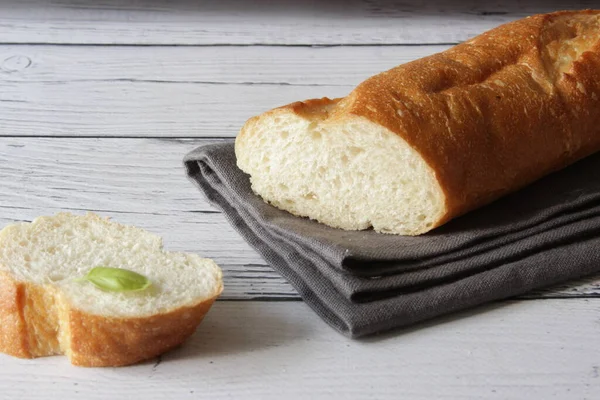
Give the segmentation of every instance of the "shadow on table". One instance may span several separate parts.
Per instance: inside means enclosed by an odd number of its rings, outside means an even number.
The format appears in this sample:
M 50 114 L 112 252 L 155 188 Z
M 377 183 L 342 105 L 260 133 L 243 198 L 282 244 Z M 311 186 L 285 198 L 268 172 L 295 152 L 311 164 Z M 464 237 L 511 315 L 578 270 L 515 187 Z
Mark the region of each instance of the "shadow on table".
M 474 318 L 486 313 L 495 311 L 515 302 L 511 300 L 506 301 L 501 301 L 490 303 L 471 309 L 454 313 L 447 315 L 433 318 L 407 327 L 395 329 L 378 334 L 358 339 L 357 340 L 363 343 L 375 343 L 396 338 L 403 335 L 406 335 L 432 328 L 438 328 L 446 324 L 450 324 L 456 321 Z
M 306 318 L 299 318 L 289 313 L 287 308 L 273 308 L 266 306 L 269 302 L 247 301 L 218 301 L 200 326 L 197 332 L 182 346 L 164 355 L 165 361 L 201 358 L 207 361 L 234 354 L 258 352 L 272 348 L 289 345 L 294 342 L 304 341 L 310 338 L 314 325 L 307 322 Z M 545 299 L 600 297 L 599 273 L 573 281 L 531 292 L 522 296 L 490 303 L 471 309 L 432 319 L 409 327 L 397 329 L 380 334 L 359 339 L 355 342 L 364 344 L 381 342 L 433 328 L 442 328 L 460 320 L 475 320 L 485 314 L 529 300 L 541 301 Z M 158 359 L 148 360 L 145 364 L 160 364 L 163 360 L 160 356 Z M 335 333 L 330 327 L 332 336 L 338 335 L 340 341 L 349 340 L 340 334 Z M 312 314 L 313 318 L 318 319 L 317 314 Z M 325 322 L 318 321 L 325 328 Z
M 451 323 L 455 321 L 476 318 L 480 315 L 515 304 L 524 300 L 542 301 L 546 299 L 595 298 L 600 297 L 600 274 L 593 274 L 579 279 L 541 289 L 535 290 L 523 295 L 482 305 L 474 308 L 438 317 L 404 328 L 395 329 L 381 334 L 359 339 L 362 343 L 376 342 L 386 340 L 418 331 Z
M 164 356 L 170 360 L 180 360 L 199 357 L 206 359 L 217 358 L 221 356 L 259 351 L 270 348 L 288 345 L 292 342 L 304 340 L 308 337 L 310 327 L 306 325 L 306 320 L 296 319 L 285 310 L 276 310 L 265 307 L 266 302 L 236 301 L 217 301 L 194 335 L 180 347 Z

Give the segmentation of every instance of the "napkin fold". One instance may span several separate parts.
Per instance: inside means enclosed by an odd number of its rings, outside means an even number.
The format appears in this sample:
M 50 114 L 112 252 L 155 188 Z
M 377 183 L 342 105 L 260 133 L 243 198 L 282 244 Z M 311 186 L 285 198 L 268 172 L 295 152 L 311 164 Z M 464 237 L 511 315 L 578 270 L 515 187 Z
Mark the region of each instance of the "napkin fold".
M 424 235 L 413 237 L 380 234 L 373 231 L 344 231 L 291 215 L 268 204 L 252 192 L 248 175 L 237 168 L 233 141 L 200 146 L 184 158 L 188 175 L 214 206 L 221 209 L 229 221 L 246 241 L 276 270 L 292 284 L 306 303 L 332 327 L 351 337 L 359 337 L 413 324 L 427 319 L 476 306 L 491 301 L 521 294 L 531 290 L 600 271 L 600 155 L 592 156 L 489 205 L 450 222 Z

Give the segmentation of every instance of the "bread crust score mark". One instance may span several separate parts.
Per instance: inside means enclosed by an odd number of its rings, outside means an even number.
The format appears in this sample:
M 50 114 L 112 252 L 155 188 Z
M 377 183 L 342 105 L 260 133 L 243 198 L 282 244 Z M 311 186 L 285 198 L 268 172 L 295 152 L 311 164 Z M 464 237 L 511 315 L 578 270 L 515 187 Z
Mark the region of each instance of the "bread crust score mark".
M 443 52 L 404 64 L 370 78 L 359 85 L 345 98 L 332 100 L 324 99 L 294 103 L 268 112 L 247 122 L 236 141 L 236 152 L 244 158 L 244 143 L 250 141 L 261 121 L 282 113 L 319 123 L 349 123 L 357 117 L 384 128 L 407 143 L 429 166 L 443 195 L 443 208 L 434 223 L 411 232 L 391 232 L 406 234 L 421 234 L 457 216 L 488 203 L 595 152 L 600 149 L 600 34 L 599 10 L 585 10 L 536 15 L 500 26 Z M 239 166 L 254 178 L 257 172 L 249 170 L 243 161 Z

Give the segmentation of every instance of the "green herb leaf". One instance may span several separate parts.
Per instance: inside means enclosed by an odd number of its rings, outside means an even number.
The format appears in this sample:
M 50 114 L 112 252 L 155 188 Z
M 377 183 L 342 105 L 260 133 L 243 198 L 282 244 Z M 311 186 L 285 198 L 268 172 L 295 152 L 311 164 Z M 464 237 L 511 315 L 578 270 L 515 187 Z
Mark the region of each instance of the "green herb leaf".
M 90 270 L 86 276 L 77 280 L 87 280 L 99 288 L 105 291 L 119 292 L 136 291 L 144 290 L 151 286 L 151 282 L 145 276 L 129 270 L 124 269 L 98 266 Z

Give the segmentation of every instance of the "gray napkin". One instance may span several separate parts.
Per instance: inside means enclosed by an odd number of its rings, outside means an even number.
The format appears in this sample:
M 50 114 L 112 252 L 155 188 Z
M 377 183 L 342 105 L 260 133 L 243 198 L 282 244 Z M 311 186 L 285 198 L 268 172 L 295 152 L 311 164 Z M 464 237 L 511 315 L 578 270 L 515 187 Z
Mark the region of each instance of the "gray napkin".
M 292 215 L 268 205 L 252 192 L 248 176 L 237 168 L 233 142 L 205 145 L 189 153 L 184 160 L 188 174 L 210 201 L 224 212 L 228 220 L 252 247 L 256 249 L 272 267 L 288 279 L 308 305 L 334 328 L 351 337 L 358 337 L 412 324 L 417 322 L 589 274 L 600 269 L 600 155 L 590 157 L 564 170 L 553 174 L 514 194 L 455 220 L 425 235 L 412 237 L 379 234 L 372 231 L 343 231 Z

